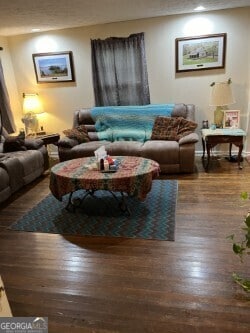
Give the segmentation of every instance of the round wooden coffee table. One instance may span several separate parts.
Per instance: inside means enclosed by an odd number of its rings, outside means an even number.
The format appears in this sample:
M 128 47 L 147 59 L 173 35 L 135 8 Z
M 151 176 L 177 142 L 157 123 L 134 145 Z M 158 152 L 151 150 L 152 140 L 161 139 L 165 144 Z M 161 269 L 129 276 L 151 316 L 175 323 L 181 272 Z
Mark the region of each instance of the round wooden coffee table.
M 115 192 L 120 192 L 122 195 L 122 202 L 119 203 L 122 210 L 127 211 L 128 209 L 125 199 L 126 195 L 135 197 L 141 200 L 145 200 L 147 193 L 151 190 L 152 180 L 158 176 L 160 171 L 159 164 L 152 160 L 139 157 L 129 156 L 119 156 L 115 157 L 120 162 L 118 170 L 112 173 L 105 173 L 95 170 L 91 170 L 91 167 L 96 161 L 95 157 L 80 158 L 66 161 L 57 164 L 51 168 L 50 179 L 50 188 L 51 192 L 58 200 L 62 201 L 63 196 L 70 193 L 68 203 L 66 208 L 70 210 L 73 205 L 72 195 L 77 191 L 82 190 L 86 191 L 86 194 L 84 198 L 88 195 L 94 195 L 95 191 L 103 190 L 108 191 L 115 197 Z

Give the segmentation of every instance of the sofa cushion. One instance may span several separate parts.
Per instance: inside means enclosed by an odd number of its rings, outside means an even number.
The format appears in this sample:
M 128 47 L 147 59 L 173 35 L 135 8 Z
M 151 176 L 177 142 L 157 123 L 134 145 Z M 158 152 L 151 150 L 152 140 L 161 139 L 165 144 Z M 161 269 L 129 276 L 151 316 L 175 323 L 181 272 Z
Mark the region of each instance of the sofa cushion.
M 87 127 L 86 129 L 85 125 L 80 125 L 76 127 L 71 129 L 67 129 L 62 132 L 69 138 L 72 139 L 76 139 L 78 142 L 79 143 L 89 142 L 90 140 L 88 134 Z
M 6 170 L 8 174 L 11 191 L 12 192 L 14 192 L 21 188 L 24 184 L 23 177 L 24 177 L 24 173 L 22 165 L 18 158 L 16 158 L 16 156 L 17 152 L 15 153 L 7 153 L 4 158 L 3 157 L 0 161 L 0 167 Z
M 11 193 L 10 182 L 9 176 L 7 172 L 4 168 L 0 167 L 0 203 L 4 201 L 9 197 L 10 197 Z
M 150 140 L 146 142 L 142 145 L 141 152 L 141 157 L 152 159 L 156 161 L 161 165 L 162 164 L 179 164 L 179 144 L 177 141 L 155 140 Z
M 94 151 L 102 146 L 105 146 L 106 150 L 110 143 L 109 141 L 90 141 L 85 143 L 79 144 L 75 146 L 71 149 L 72 157 L 73 158 L 81 157 L 85 157 L 94 156 Z
M 6 170 L 4 169 L 6 168 L 0 167 L 0 192 L 9 186 L 10 186 L 10 183 L 8 174 Z
M 143 143 L 138 141 L 114 141 L 116 142 L 112 142 L 107 148 L 107 153 L 112 156 L 140 156 L 140 152 L 143 145 Z
M 20 151 L 13 153 L 8 153 L 7 155 L 12 158 L 14 158 L 18 160 L 22 168 L 23 178 L 24 184 L 27 184 L 38 177 L 43 173 L 44 169 L 44 161 L 43 154 L 38 150 L 28 150 L 24 151 Z

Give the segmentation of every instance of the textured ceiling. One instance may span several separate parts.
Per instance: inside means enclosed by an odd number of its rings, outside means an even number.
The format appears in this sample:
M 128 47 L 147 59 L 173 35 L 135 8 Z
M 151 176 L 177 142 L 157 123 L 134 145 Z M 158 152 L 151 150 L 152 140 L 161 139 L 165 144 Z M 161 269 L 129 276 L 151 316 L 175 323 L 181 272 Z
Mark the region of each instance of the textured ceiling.
M 250 6 L 250 0 L 156 0 L 0 0 L 0 35 L 5 36 L 18 35 L 27 33 L 31 33 L 31 28 L 39 28 L 43 31 L 91 25 L 114 22 L 161 16 L 177 14 L 189 13 L 193 12 L 195 7 L 199 5 L 203 5 L 206 11 L 232 8 Z

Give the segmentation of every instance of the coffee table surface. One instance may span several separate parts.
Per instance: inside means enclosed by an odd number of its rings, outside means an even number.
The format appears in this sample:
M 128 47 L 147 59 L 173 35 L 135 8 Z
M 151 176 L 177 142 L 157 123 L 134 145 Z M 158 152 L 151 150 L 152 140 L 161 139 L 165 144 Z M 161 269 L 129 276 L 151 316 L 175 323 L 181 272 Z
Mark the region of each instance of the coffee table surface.
M 151 189 L 153 179 L 159 175 L 160 168 L 158 163 L 152 160 L 139 157 L 129 156 L 121 156 L 116 157 L 120 162 L 119 169 L 113 173 L 105 173 L 95 170 L 90 170 L 89 168 L 96 161 L 95 157 L 80 158 L 66 161 L 57 164 L 51 168 L 50 181 L 50 189 L 52 193 L 57 199 L 61 201 L 63 196 L 81 189 L 88 190 L 106 190 L 114 192 L 122 192 L 136 197 L 141 200 L 145 199 L 147 194 Z

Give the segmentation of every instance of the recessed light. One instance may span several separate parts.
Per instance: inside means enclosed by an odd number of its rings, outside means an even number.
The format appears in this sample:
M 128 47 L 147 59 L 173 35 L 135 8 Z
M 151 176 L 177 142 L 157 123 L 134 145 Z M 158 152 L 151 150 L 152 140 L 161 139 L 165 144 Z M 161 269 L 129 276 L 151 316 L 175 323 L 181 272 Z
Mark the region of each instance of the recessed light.
M 32 32 L 37 32 L 41 30 L 40 28 L 34 28 L 33 27 Z
M 199 6 L 194 9 L 196 11 L 200 11 L 205 10 L 205 7 L 201 6 Z

